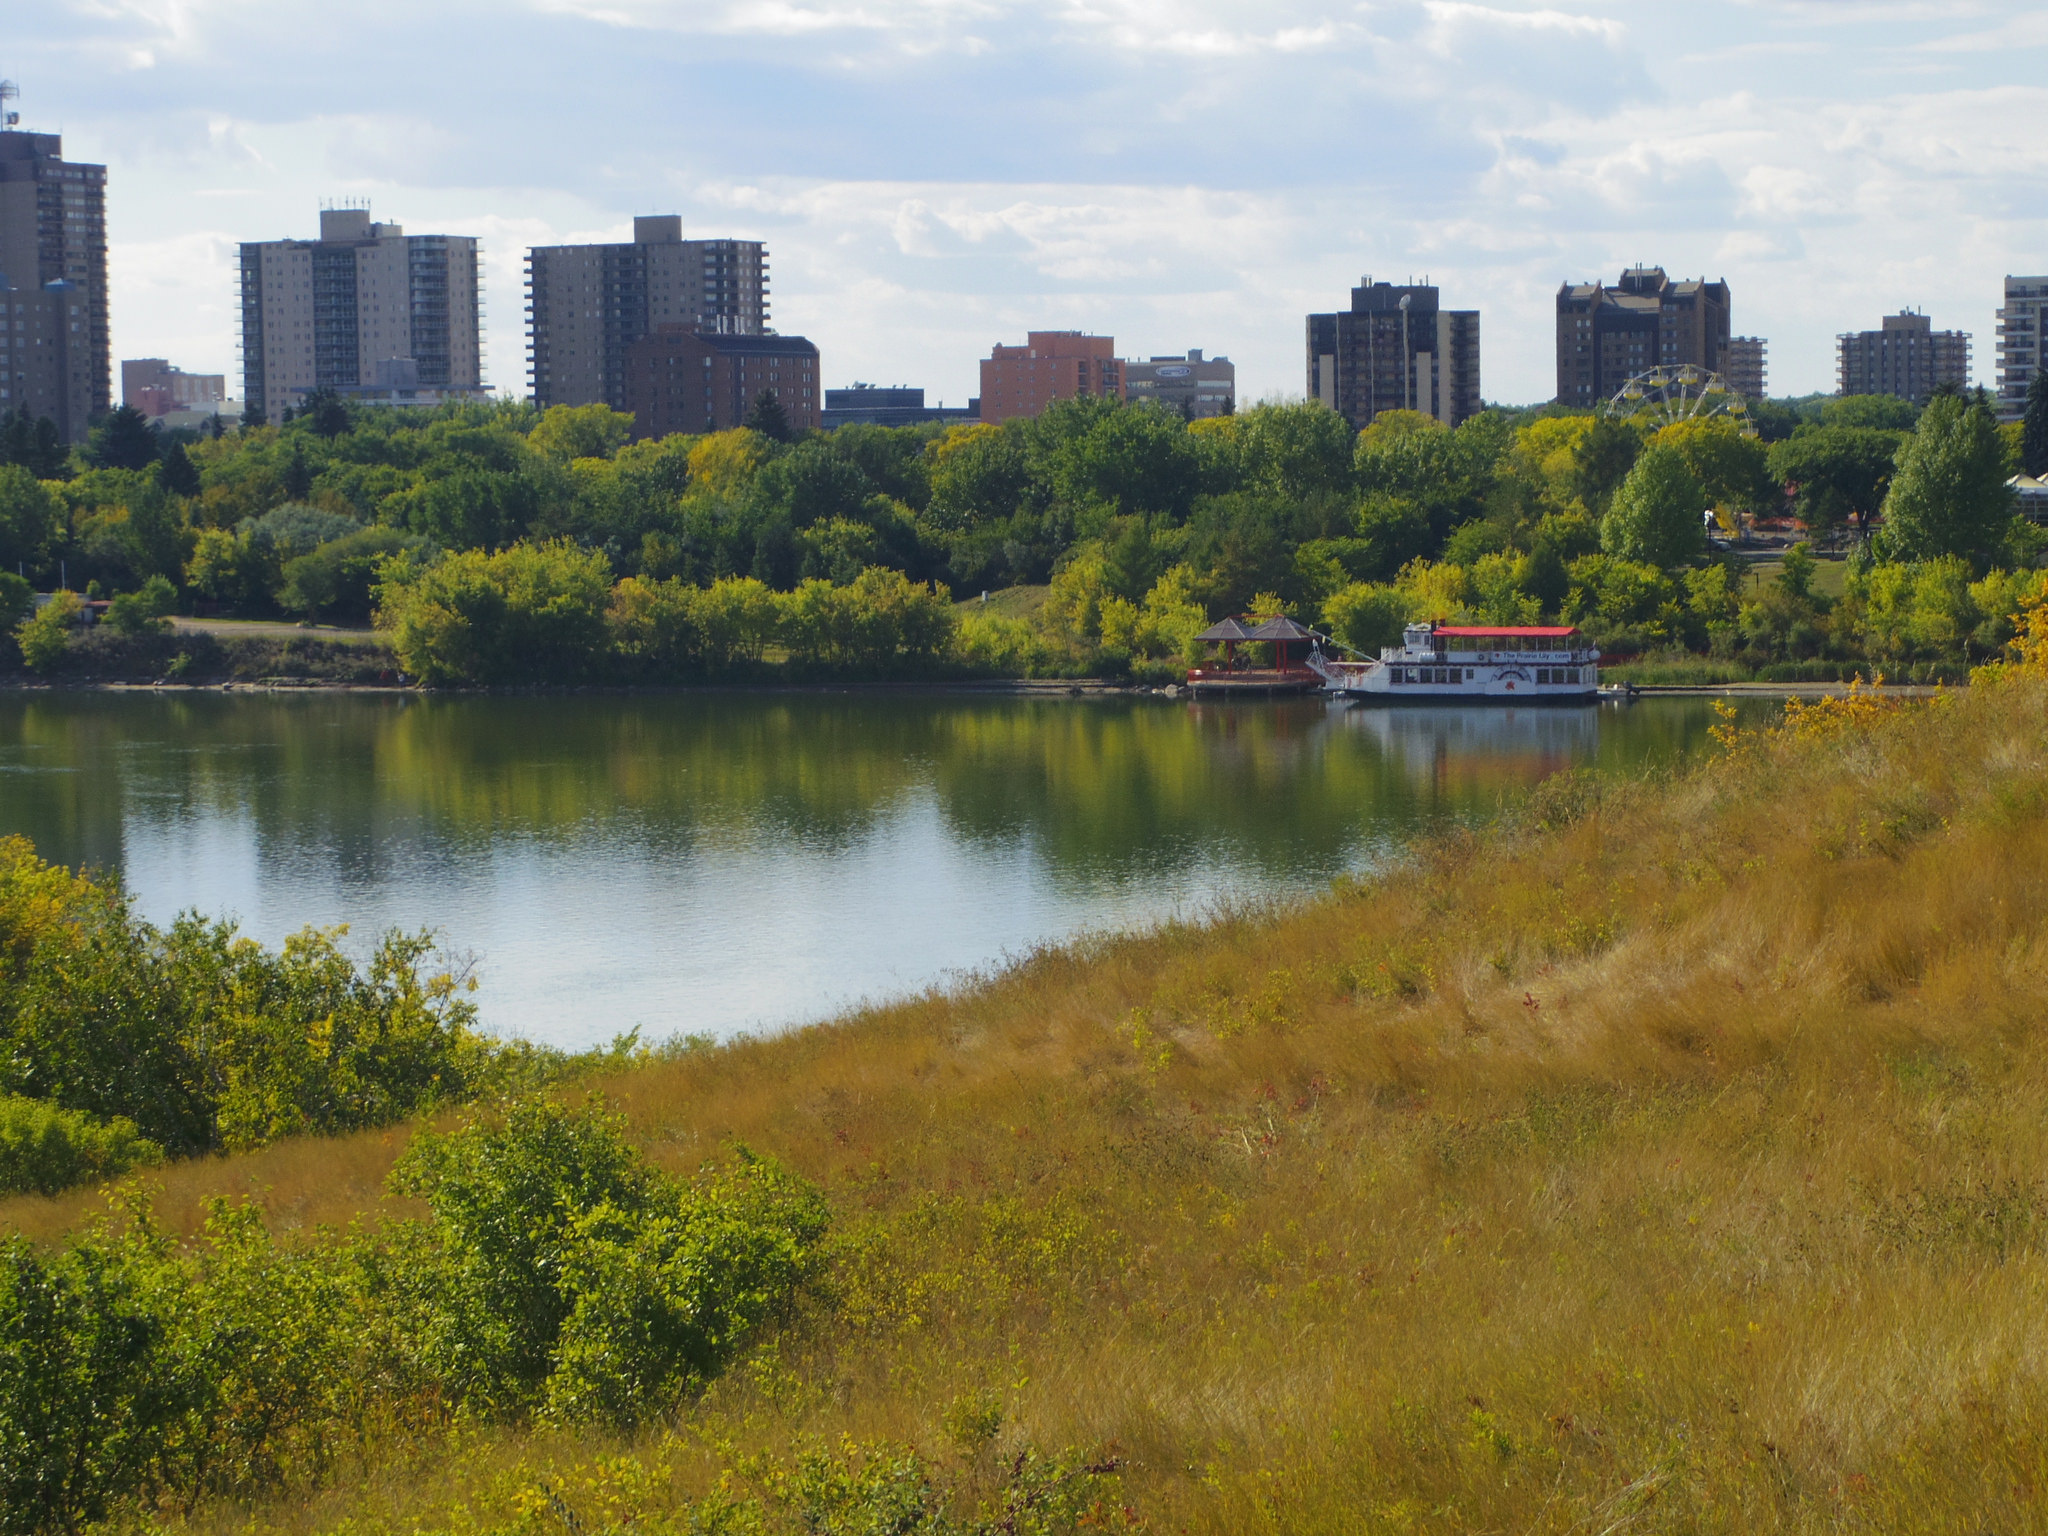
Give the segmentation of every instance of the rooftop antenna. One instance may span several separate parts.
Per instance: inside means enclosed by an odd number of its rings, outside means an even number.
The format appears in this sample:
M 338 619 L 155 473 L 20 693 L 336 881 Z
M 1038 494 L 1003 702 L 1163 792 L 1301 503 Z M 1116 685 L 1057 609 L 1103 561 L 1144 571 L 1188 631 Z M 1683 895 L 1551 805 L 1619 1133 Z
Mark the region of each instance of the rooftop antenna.
M 20 113 L 7 107 L 8 102 L 19 99 L 20 91 L 18 84 L 11 80 L 0 80 L 0 130 L 16 128 L 20 121 Z

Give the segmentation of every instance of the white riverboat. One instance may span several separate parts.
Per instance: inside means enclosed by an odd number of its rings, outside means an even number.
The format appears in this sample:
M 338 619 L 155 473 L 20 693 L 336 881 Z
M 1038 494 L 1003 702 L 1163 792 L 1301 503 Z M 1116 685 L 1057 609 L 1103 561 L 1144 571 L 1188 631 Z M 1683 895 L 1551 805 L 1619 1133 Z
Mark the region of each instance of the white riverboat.
M 1378 660 L 1311 657 L 1310 664 L 1324 680 L 1324 691 L 1363 702 L 1414 702 L 1593 703 L 1598 698 L 1598 653 L 1572 626 L 1481 626 L 1425 623 L 1407 625 L 1401 647 L 1383 649 Z

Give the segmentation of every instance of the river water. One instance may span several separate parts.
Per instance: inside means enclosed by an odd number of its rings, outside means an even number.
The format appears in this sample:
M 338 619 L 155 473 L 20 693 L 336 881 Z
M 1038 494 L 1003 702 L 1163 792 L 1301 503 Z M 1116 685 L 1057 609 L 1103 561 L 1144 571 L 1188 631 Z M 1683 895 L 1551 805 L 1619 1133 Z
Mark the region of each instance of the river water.
M 1704 698 L 1579 708 L 1352 708 L 1309 701 L 1193 705 L 1150 699 L 826 694 L 515 698 L 193 694 L 0 693 L 0 834 L 26 834 L 46 859 L 120 873 L 142 915 L 162 923 L 184 909 L 231 918 L 272 945 L 302 926 L 347 923 L 358 950 L 387 927 L 434 928 L 446 950 L 476 965 L 486 1026 L 567 1047 L 598 1043 L 634 1027 L 650 1038 L 777 1027 L 946 980 L 1083 931 L 1150 923 L 1246 898 L 1312 891 L 1446 819 L 1482 820 L 1546 774 L 1578 764 L 1616 771 L 1681 761 L 1704 749 L 1714 714 Z

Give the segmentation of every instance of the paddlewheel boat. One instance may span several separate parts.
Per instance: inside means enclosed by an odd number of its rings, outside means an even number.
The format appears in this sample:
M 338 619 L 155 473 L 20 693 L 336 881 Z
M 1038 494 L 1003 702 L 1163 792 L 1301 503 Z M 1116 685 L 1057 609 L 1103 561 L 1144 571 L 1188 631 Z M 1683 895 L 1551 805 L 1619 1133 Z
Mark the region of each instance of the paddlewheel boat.
M 1427 622 L 1408 625 L 1400 648 L 1384 648 L 1378 660 L 1342 660 L 1312 652 L 1308 664 L 1324 679 L 1324 692 L 1367 702 L 1596 702 L 1598 695 L 1598 653 L 1572 626 L 1461 626 Z

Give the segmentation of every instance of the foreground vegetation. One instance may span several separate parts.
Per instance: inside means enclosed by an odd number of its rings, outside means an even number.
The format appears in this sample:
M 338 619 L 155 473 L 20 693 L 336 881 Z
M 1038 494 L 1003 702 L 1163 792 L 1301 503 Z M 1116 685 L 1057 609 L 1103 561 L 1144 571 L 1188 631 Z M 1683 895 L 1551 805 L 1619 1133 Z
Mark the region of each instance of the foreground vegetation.
M 114 1527 L 198 1530 L 1068 1531 L 1114 1524 L 1187 1531 L 1942 1531 L 2041 1525 L 2048 1389 L 2035 1343 L 2048 1263 L 2048 1088 L 2039 1000 L 2048 977 L 2048 681 L 2037 661 L 1925 706 L 1851 698 L 1803 708 L 1669 782 L 1553 778 L 1498 830 L 1435 840 L 1399 868 L 1306 907 L 1049 952 L 983 982 L 787 1036 L 682 1052 L 603 1082 L 615 1111 L 522 1104 L 419 1137 L 385 1131 L 151 1171 L 157 1215 L 91 1234 L 95 1196 L 15 1201 L 0 1355 L 0 1432 L 16 1470 L 57 1379 L 154 1360 L 149 1393 L 80 1395 L 66 1449 L 94 1445 Z M 71 1295 L 82 1319 L 70 1335 L 26 1324 L 35 1297 Z M 13 1487 L 13 1529 L 62 1526 Z
M 136 918 L 118 884 L 45 864 L 23 838 L 0 838 L 0 1191 L 49 1188 L 162 1157 L 253 1148 L 287 1136 L 385 1125 L 440 1106 L 545 1083 L 603 1057 L 582 1059 L 478 1033 L 467 973 L 435 968 L 431 937 L 391 932 L 360 965 L 340 947 L 346 929 L 303 931 L 274 952 L 238 934 L 232 925 L 189 914 L 163 929 Z
M 894 429 L 854 427 L 792 440 L 773 412 L 737 431 L 632 443 L 630 418 L 601 407 L 454 406 L 425 414 L 318 399 L 287 423 L 190 443 L 162 438 L 118 411 L 84 451 L 55 459 L 26 439 L 0 467 L 0 568 L 83 580 L 117 630 L 146 637 L 178 608 L 381 625 L 407 675 L 432 684 L 704 681 L 796 676 L 1168 674 L 1196 656 L 1200 630 L 1225 613 L 1293 613 L 1370 652 L 1414 618 L 1574 622 L 1614 656 L 1678 649 L 1748 670 L 1810 662 L 1961 667 L 1998 653 L 2037 577 L 2043 535 L 2018 516 L 2005 479 L 2048 453 L 2048 391 L 2035 429 L 1999 428 L 1984 400 L 1943 394 L 1922 408 L 1881 396 L 1758 410 L 1773 440 L 1742 435 L 1727 418 L 1667 424 L 1546 409 L 1482 414 L 1453 431 L 1415 412 L 1386 412 L 1360 432 L 1319 404 L 1274 405 L 1191 423 L 1155 407 L 1095 399 L 1060 402 L 1032 421 Z M 1855 565 L 1841 590 L 1817 591 L 1803 550 L 1760 590 L 1746 590 L 1740 562 L 1708 546 L 1706 512 L 1728 533 L 1747 521 L 1795 518 L 1811 540 L 1850 542 Z M 28 619 L 26 582 L 0 574 L 0 663 L 52 674 L 79 667 L 66 598 Z M 952 604 L 1025 584 L 1050 587 L 1028 616 Z

